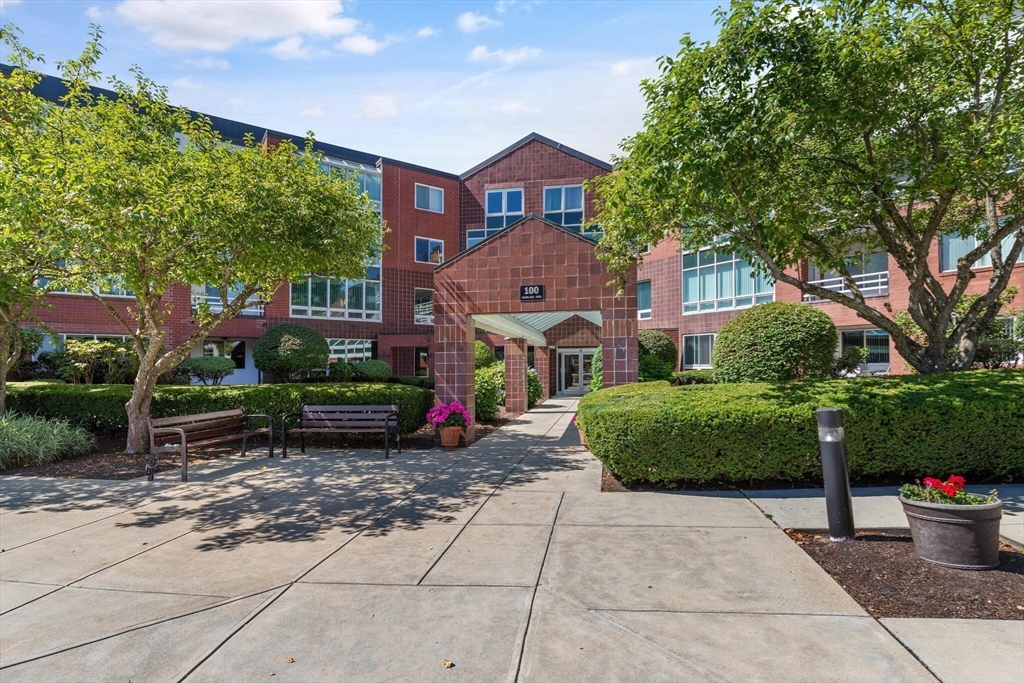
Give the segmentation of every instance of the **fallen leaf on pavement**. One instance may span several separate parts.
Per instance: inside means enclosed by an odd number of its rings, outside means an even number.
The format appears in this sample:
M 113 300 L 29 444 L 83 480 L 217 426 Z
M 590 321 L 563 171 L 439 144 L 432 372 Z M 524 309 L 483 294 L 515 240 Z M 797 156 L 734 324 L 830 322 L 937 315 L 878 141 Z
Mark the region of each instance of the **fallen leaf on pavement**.
M 449 669 L 454 667 L 455 666 L 453 662 L 449 660 L 445 659 L 444 658 L 443 663 L 444 668 Z
M 290 664 L 295 662 L 296 661 L 292 658 L 290 657 L 286 659 L 285 662 Z

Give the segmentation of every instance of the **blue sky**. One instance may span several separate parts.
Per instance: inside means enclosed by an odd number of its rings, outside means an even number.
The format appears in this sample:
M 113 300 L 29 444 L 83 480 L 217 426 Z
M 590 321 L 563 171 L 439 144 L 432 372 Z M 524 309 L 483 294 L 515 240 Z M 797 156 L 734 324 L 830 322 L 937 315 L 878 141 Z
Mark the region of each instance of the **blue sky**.
M 335 0 L 133 0 L 111 2 L 27 0 L 0 0 L 1 21 L 20 27 L 25 44 L 47 56 L 47 72 L 56 73 L 55 62 L 79 53 L 90 23 L 100 24 L 105 32 L 103 73 L 126 77 L 130 66 L 137 63 L 150 77 L 168 86 L 172 102 L 205 112 L 297 134 L 312 130 L 324 141 L 459 173 L 533 130 L 605 160 L 615 153 L 621 139 L 640 128 L 644 108 L 638 85 L 642 78 L 655 74 L 657 56 L 676 54 L 680 37 L 687 32 L 699 41 L 712 40 L 717 33 L 712 14 L 719 2 L 612 2 L 497 0 L 486 2 L 342 2 Z

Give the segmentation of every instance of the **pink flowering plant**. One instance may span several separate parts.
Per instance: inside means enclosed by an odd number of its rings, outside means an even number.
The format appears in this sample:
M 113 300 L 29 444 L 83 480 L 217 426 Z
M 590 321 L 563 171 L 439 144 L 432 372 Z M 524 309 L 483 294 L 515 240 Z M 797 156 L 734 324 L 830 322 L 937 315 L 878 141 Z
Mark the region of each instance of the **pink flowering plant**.
M 964 477 L 953 474 L 944 481 L 934 477 L 924 477 L 918 484 L 905 484 L 900 489 L 900 495 L 909 500 L 914 501 L 944 504 L 967 505 L 978 505 L 992 503 L 997 500 L 997 491 L 993 490 L 986 496 L 968 493 L 964 489 L 966 482 Z
M 472 421 L 465 407 L 456 401 L 447 404 L 443 404 L 433 407 L 427 414 L 427 421 L 436 428 L 440 429 L 450 427 L 459 427 L 464 428 L 470 425 Z

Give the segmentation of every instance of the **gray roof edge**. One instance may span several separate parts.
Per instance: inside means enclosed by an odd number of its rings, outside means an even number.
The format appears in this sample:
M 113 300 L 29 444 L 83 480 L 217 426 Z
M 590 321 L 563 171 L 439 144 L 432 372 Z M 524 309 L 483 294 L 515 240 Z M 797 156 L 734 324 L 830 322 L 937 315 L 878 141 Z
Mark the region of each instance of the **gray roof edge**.
M 613 166 L 609 163 L 601 160 L 569 147 L 535 132 L 531 133 L 494 155 L 461 174 L 460 178 L 464 180 L 503 157 L 532 141 L 538 141 L 609 172 L 613 171 Z
M 529 220 L 534 219 L 596 247 L 597 242 L 590 238 L 549 220 L 538 214 L 530 213 L 517 221 L 473 246 L 461 252 L 451 259 L 435 267 L 433 271 L 437 272 L 445 268 L 450 264 L 460 260 L 468 254 L 474 252 L 480 247 L 507 234 L 512 230 Z

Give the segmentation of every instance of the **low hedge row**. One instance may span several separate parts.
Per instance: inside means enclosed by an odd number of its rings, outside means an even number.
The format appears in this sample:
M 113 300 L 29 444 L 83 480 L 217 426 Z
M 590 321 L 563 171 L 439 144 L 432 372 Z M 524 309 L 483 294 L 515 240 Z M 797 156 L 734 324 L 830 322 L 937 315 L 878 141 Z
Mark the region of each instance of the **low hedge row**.
M 1024 477 L 1024 372 L 1011 370 L 969 372 L 780 383 L 751 383 L 672 386 L 664 382 L 615 387 L 588 394 L 579 403 L 579 419 L 591 450 L 615 475 L 628 482 L 766 482 L 821 477 L 815 410 L 820 407 L 842 407 L 851 477 L 899 477 L 944 476 L 954 472 L 972 478 L 991 477 L 1017 479 Z
M 414 432 L 426 424 L 426 413 L 434 404 L 434 392 L 423 388 L 396 383 L 359 383 L 278 384 L 223 386 L 157 386 L 151 408 L 151 416 L 158 417 L 202 413 L 242 407 L 249 413 L 270 414 L 275 420 L 275 429 L 279 429 L 281 416 L 299 411 L 302 404 L 375 405 L 400 405 L 400 427 L 403 434 Z M 8 408 L 21 414 L 63 419 L 97 433 L 112 433 L 128 428 L 125 406 L 131 395 L 132 387 L 127 385 L 69 385 L 33 382 L 8 384 Z

